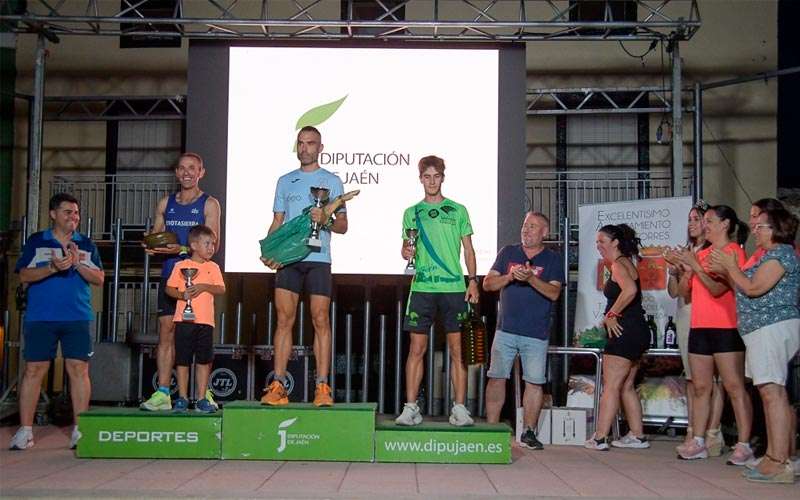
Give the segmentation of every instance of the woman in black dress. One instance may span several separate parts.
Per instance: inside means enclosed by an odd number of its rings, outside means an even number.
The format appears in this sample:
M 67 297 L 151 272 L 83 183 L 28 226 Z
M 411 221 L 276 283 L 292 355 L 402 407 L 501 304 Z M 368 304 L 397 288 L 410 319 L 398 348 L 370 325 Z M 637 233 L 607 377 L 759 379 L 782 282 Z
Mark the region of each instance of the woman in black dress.
M 604 451 L 609 449 L 608 435 L 619 408 L 621 400 L 630 431 L 626 436 L 612 442 L 611 446 L 625 448 L 648 448 L 650 445 L 643 431 L 641 402 L 634 388 L 634 383 L 641 356 L 649 348 L 650 337 L 644 314 L 640 282 L 634 259 L 638 259 L 640 242 L 632 228 L 624 224 L 603 226 L 597 234 L 597 249 L 611 271 L 610 277 L 605 284 L 603 292 L 607 300 L 604 322 L 608 337 L 603 359 L 603 387 L 594 435 L 585 443 L 585 448 Z

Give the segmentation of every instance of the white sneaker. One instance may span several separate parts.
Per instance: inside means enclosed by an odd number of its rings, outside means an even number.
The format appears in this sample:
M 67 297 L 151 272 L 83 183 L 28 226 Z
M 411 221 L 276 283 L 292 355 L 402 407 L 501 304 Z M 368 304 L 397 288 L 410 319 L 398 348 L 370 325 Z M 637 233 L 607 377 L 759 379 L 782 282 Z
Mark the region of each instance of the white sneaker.
M 469 412 L 463 404 L 454 404 L 452 408 L 451 413 L 449 419 L 450 424 L 452 425 L 461 427 L 466 426 L 470 426 L 474 425 L 474 421 L 471 416 Z
M 415 403 L 405 403 L 401 414 L 395 419 L 395 424 L 403 426 L 412 426 L 419 425 L 423 421 L 418 405 Z
M 10 450 L 24 450 L 33 446 L 34 444 L 33 436 L 32 431 L 23 429 L 21 426 L 16 433 L 12 438 L 9 447 Z
M 650 444 L 646 436 L 637 437 L 630 432 L 624 436 L 620 439 L 611 441 L 611 446 L 619 448 L 624 448 L 645 449 L 650 447 Z
M 73 429 L 71 436 L 70 445 L 70 449 L 73 449 L 72 450 L 76 449 L 78 445 L 78 441 L 82 438 L 82 433 L 79 431 L 77 426 L 76 425 Z
M 800 458 L 793 458 L 795 459 L 790 458 L 789 461 L 793 468 L 795 477 L 800 477 Z

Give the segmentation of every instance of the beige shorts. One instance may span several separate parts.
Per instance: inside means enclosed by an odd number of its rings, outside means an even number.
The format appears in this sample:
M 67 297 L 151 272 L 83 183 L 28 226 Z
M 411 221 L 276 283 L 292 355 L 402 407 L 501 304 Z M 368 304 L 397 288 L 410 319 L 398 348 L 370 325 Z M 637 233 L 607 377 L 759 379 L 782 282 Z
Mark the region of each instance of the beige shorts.
M 746 377 L 751 378 L 755 386 L 769 383 L 774 383 L 785 387 L 788 375 L 788 365 L 790 361 L 800 349 L 800 319 L 791 319 L 766 326 L 747 334 L 742 337 L 746 346 L 745 373 Z

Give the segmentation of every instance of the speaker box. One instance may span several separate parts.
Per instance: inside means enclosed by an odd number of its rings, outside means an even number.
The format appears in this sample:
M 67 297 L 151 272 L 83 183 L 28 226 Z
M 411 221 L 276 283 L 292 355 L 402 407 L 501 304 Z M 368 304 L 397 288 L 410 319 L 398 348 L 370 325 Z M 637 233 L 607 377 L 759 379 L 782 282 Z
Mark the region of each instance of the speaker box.
M 102 342 L 94 344 L 94 353 L 89 362 L 89 370 L 92 387 L 91 400 L 101 402 L 129 402 L 137 399 L 138 365 L 138 360 L 130 346 L 124 343 Z

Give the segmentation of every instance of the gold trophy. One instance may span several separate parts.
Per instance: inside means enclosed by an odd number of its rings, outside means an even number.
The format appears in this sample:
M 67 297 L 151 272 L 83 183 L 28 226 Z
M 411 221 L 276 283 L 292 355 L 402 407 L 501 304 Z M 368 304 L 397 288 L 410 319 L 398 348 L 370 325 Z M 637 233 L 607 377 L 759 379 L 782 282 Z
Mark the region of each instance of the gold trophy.
M 309 189 L 314 200 L 314 205 L 316 208 L 320 208 L 328 202 L 329 194 L 330 190 L 328 188 L 320 187 L 312 187 Z M 308 246 L 318 250 L 323 246 L 320 238 L 320 229 L 321 225 L 315 222 L 312 222 L 312 229 L 311 234 L 306 241 Z
M 182 317 L 183 321 L 191 322 L 196 320 L 196 316 L 193 310 L 191 302 L 191 298 L 190 297 L 186 300 L 187 304 L 183 312 Z M 198 272 L 198 268 L 184 268 L 180 270 L 182 274 L 186 281 L 186 287 L 188 288 L 192 286 L 192 279 Z
M 412 251 L 412 254 L 408 261 L 407 265 L 405 269 L 405 274 L 410 275 L 414 275 L 416 271 L 415 262 L 416 241 L 418 234 L 418 229 L 414 228 L 407 228 L 405 232 L 409 246 Z

